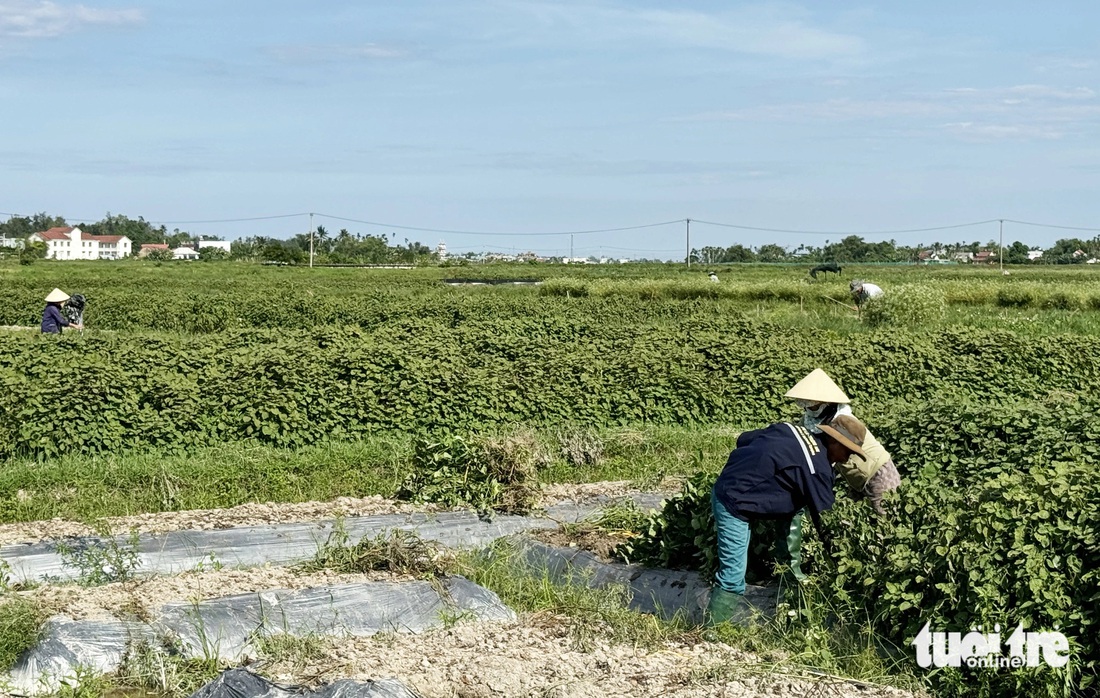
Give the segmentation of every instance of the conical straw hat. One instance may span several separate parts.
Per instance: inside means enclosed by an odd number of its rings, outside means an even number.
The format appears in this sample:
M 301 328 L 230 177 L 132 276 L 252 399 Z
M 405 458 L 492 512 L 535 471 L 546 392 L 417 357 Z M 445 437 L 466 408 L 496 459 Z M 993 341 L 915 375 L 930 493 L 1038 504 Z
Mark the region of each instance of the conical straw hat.
M 57 288 L 54 288 L 52 292 L 45 298 L 45 301 L 51 303 L 60 303 L 69 300 L 70 296 Z
M 822 369 L 817 368 L 799 382 L 786 393 L 785 397 L 823 403 L 845 404 L 851 402 L 848 397 Z

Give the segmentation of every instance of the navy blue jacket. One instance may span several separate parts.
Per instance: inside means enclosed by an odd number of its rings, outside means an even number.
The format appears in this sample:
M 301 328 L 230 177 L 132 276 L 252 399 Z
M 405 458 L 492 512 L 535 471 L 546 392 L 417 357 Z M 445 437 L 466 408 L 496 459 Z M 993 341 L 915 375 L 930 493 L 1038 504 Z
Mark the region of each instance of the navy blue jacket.
M 815 524 L 819 526 L 819 513 L 832 507 L 834 500 L 833 484 L 834 474 L 827 457 L 821 436 L 811 433 L 800 425 L 781 423 L 743 433 L 738 438 L 737 447 L 731 454 L 715 485 L 715 495 L 732 515 L 743 520 L 762 518 L 784 518 L 792 516 L 803 509 L 809 510 Z
M 41 325 L 41 332 L 46 333 L 56 333 L 61 334 L 61 327 L 67 327 L 71 324 L 62 314 L 58 306 L 51 303 L 45 308 Z

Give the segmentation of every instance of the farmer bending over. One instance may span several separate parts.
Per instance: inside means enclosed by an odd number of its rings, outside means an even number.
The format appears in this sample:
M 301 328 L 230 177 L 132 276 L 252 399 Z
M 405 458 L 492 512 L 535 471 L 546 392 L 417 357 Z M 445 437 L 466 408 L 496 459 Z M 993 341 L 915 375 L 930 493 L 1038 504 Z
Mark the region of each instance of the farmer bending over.
M 854 454 L 862 456 L 861 444 L 864 431 L 862 424 L 853 417 L 843 416 L 820 426 L 820 433 L 814 434 L 802 426 L 781 423 L 741 434 L 712 491 L 712 506 L 717 532 L 719 566 L 707 613 L 707 622 L 713 625 L 732 620 L 742 606 L 745 591 L 751 520 L 768 519 L 777 521 L 783 531 L 793 529 L 797 518 L 799 535 L 794 541 L 779 536 L 776 552 L 780 562 L 789 562 L 792 570 L 799 568 L 801 553 L 800 521 L 803 509 L 807 509 L 820 531 L 820 513 L 831 508 L 834 501 L 832 464 L 846 461 Z
M 866 498 L 876 515 L 883 516 L 885 512 L 882 503 L 887 493 L 898 488 L 901 482 L 900 475 L 891 455 L 872 434 L 867 428 L 861 445 L 865 458 L 854 457 L 837 465 L 836 469 L 854 493 L 856 499 Z M 829 422 L 839 415 L 852 415 L 849 398 L 823 370 L 815 369 L 787 392 L 784 397 L 792 398 L 803 410 L 803 426 L 811 432 L 818 432 L 820 424 Z
M 860 280 L 854 280 L 850 282 L 850 291 L 853 299 L 857 307 L 861 307 L 868 299 L 880 296 L 884 293 L 883 289 L 877 285 Z

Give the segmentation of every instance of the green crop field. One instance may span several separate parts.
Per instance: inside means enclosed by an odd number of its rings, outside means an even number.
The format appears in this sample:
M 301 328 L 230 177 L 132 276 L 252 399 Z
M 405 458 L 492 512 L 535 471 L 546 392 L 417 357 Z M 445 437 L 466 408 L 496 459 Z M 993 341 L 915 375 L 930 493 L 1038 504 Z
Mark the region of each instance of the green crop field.
M 430 456 L 521 433 L 550 454 L 536 474 L 543 482 L 692 477 L 681 506 L 650 523 L 633 550 L 645 562 L 712 569 L 705 496 L 738 431 L 795 416 L 783 393 L 813 367 L 824 367 L 854 400 L 854 409 L 895 455 L 904 480 L 885 526 L 843 495 L 828 519 L 840 551 L 834 561 L 811 549 L 822 593 L 901 651 L 928 619 L 956 629 L 989 623 L 1062 628 L 1072 642 L 1073 660 L 1066 669 L 940 671 L 932 681 L 942 695 L 1088 695 L 1100 666 L 1100 477 L 1100 268 L 1013 267 L 1006 277 L 993 267 L 852 266 L 839 278 L 811 280 L 804 266 L 757 265 L 728 267 L 490 265 L 388 269 L 270 267 L 231 263 L 123 263 L 46 262 L 0 266 L 0 325 L 36 325 L 44 297 L 54 286 L 87 296 L 86 331 L 51 338 L 26 329 L 3 329 L 0 362 L 0 521 L 103 516 L 271 501 L 397 494 Z M 858 313 L 845 306 L 849 278 L 879 283 L 887 294 Z M 582 437 L 601 446 L 599 462 L 571 459 L 565 444 Z M 454 279 L 538 279 L 539 285 L 447 285 Z

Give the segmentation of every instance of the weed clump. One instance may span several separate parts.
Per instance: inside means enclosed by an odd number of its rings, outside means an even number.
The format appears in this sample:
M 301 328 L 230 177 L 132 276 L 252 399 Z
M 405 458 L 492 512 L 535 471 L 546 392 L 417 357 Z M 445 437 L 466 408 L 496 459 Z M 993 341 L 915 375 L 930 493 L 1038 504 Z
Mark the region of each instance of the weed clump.
M 882 295 L 869 299 L 863 306 L 862 315 L 871 327 L 886 326 L 912 326 L 927 325 L 943 319 L 946 307 L 943 293 L 928 286 L 910 285 L 892 289 Z
M 202 658 L 189 658 L 184 655 L 177 641 L 166 636 L 154 639 L 142 639 L 133 641 L 128 645 L 112 683 L 123 689 L 140 689 L 164 696 L 183 696 L 190 695 L 212 680 L 225 668 L 215 655 Z
M 419 438 L 414 446 L 413 471 L 397 492 L 398 498 L 441 504 L 452 507 L 471 506 L 481 510 L 497 510 L 516 513 L 527 513 L 539 502 L 538 472 L 549 464 L 549 456 L 533 432 L 523 430 L 503 435 L 471 438 L 449 435 L 438 438 Z
M 57 548 L 64 566 L 78 570 L 78 582 L 84 586 L 97 586 L 114 582 L 128 581 L 133 579 L 141 563 L 138 552 L 139 537 L 136 530 L 131 530 L 122 543 L 112 533 L 109 526 L 101 521 L 94 524 L 94 529 L 99 537 L 98 541 L 90 541 L 86 539 L 76 539 L 58 544 Z
M 575 467 L 582 467 L 596 465 L 604 460 L 605 446 L 599 435 L 592 431 L 583 429 L 567 429 L 559 432 L 558 437 L 561 455 L 564 460 Z
M 23 652 L 35 646 L 41 638 L 47 614 L 34 602 L 18 595 L 8 594 L 6 598 L 0 602 L 0 666 L 11 667 Z
M 388 571 L 393 573 L 435 578 L 447 576 L 449 556 L 439 545 L 421 539 L 413 533 L 399 529 L 371 538 L 364 538 L 354 545 L 349 545 L 349 536 L 341 521 L 338 523 L 332 533 L 316 554 L 313 560 L 302 566 L 305 571 L 313 571 L 325 569 L 341 573 L 363 573 L 373 571 Z

